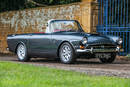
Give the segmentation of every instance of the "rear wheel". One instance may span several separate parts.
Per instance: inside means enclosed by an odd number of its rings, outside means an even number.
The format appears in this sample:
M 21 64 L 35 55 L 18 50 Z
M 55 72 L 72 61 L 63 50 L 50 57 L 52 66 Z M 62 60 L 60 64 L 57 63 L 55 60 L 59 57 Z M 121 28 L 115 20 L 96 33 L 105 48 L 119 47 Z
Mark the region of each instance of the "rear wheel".
M 24 62 L 26 62 L 30 60 L 30 58 L 28 57 L 26 45 L 21 43 L 22 44 L 19 44 L 17 48 L 17 52 L 18 60 Z
M 108 57 L 100 58 L 98 59 L 103 63 L 110 63 L 114 62 L 114 61 L 116 57 L 116 53 L 110 53 L 112 54 Z M 107 55 L 107 54 L 106 53 L 106 55 Z
M 62 44 L 59 51 L 59 56 L 62 63 L 69 64 L 74 62 L 75 60 L 75 54 L 74 50 L 71 45 L 67 42 L 66 42 Z

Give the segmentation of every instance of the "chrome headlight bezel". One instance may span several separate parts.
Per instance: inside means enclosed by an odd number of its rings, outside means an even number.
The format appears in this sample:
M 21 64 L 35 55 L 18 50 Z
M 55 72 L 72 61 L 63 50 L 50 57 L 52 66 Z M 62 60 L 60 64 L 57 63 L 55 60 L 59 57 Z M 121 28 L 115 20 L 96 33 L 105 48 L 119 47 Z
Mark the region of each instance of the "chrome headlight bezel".
M 82 41 L 80 42 L 84 45 L 87 44 L 88 40 L 86 37 L 83 37 Z
M 116 40 L 117 44 L 121 45 L 123 42 L 121 38 L 120 37 L 117 41 Z

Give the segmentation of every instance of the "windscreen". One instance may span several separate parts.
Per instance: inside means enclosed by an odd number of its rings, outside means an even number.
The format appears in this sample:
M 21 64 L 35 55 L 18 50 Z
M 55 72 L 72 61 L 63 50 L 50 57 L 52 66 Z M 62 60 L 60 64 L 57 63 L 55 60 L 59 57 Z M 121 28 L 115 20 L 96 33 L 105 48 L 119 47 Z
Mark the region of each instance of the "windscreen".
M 66 31 L 79 31 L 80 29 L 78 22 L 74 21 L 54 21 L 52 22 L 51 23 L 51 31 L 53 32 Z

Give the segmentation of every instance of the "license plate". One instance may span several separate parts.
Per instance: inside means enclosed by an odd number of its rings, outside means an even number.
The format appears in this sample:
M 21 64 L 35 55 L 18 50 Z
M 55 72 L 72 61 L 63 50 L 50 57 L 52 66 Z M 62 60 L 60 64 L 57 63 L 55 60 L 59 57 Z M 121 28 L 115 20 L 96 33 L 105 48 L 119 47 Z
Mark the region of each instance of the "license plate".
M 111 57 L 111 53 L 96 53 L 95 56 L 97 58 L 106 58 L 107 59 Z

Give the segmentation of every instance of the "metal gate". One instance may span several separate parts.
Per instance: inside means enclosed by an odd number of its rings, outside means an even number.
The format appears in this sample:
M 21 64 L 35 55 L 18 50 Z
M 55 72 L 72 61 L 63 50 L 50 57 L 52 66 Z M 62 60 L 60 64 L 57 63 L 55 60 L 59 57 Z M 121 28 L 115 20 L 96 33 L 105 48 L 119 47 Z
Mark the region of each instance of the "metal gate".
M 97 28 L 97 32 L 105 35 L 109 35 L 120 36 L 123 40 L 123 42 L 122 47 L 124 48 L 124 52 L 121 52 L 120 55 L 128 55 L 126 54 L 130 53 L 130 1 L 128 0 L 98 0 L 99 2 L 99 17 L 98 17 L 99 19 Z

